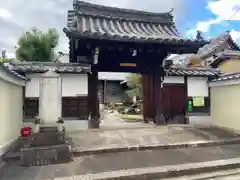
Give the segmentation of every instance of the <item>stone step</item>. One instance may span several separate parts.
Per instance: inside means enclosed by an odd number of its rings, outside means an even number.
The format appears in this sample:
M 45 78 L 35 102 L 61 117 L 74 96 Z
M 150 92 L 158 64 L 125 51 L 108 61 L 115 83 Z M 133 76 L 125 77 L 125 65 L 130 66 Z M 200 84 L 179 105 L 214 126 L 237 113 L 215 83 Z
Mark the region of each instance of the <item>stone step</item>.
M 71 152 L 71 147 L 67 144 L 64 144 L 60 145 L 49 146 L 35 147 L 21 148 L 20 159 L 20 165 L 23 166 L 38 166 L 54 164 L 65 163 L 69 162 L 72 160 L 73 156 Z
M 58 130 L 57 126 L 40 126 L 40 130 L 39 131 L 40 133 L 49 132 L 58 132 Z
M 181 176 L 172 178 L 164 179 L 167 180 L 225 180 L 229 179 L 234 180 L 239 180 L 240 174 L 240 169 L 238 168 L 233 168 L 235 169 L 230 169 L 224 170 L 207 172 L 203 173 L 197 173 L 193 175 L 189 175 Z M 161 180 L 159 179 L 154 179 L 157 180 Z

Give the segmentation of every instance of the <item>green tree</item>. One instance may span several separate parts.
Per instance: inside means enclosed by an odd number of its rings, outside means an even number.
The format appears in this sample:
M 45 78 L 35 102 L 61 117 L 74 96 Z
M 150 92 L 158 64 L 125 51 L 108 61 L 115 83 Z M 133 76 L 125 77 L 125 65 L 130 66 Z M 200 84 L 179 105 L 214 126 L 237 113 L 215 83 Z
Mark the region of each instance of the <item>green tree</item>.
M 16 55 L 19 60 L 26 61 L 32 61 L 49 62 L 53 60 L 54 56 L 54 49 L 58 44 L 59 36 L 56 29 L 50 29 L 46 32 L 44 32 L 36 28 L 34 28 L 29 31 L 25 32 L 19 39 L 18 41 L 18 45 L 16 51 Z
M 142 99 L 142 90 L 141 75 L 137 74 L 132 74 L 128 76 L 127 79 L 127 84 L 130 89 L 131 90 L 127 90 L 126 93 L 127 93 L 129 97 L 134 98 L 132 97 L 137 96 L 138 99 Z

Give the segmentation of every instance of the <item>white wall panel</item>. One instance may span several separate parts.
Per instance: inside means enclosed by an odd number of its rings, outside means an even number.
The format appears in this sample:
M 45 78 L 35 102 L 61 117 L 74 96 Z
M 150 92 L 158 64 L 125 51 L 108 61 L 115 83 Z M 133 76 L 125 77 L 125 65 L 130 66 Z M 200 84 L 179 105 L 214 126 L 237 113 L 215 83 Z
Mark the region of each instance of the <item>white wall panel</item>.
M 179 83 L 184 84 L 184 76 L 179 76 L 181 77 L 175 76 L 165 76 L 164 78 L 164 82 L 162 83 Z
M 40 82 L 41 76 L 40 78 L 41 74 L 39 73 L 35 73 L 37 74 L 29 74 L 25 75 L 29 78 L 30 78 L 30 81 L 27 81 L 26 83 L 25 96 L 28 97 L 39 97 L 40 91 Z
M 81 95 L 87 95 L 88 93 L 88 79 L 87 74 L 62 74 L 62 95 L 63 97 Z
M 188 85 L 187 83 L 188 95 L 190 97 L 197 96 L 201 96 L 208 97 L 209 93 L 208 91 L 209 91 L 208 87 L 209 87 L 207 80 L 207 78 L 201 77 L 188 77 L 187 81 Z

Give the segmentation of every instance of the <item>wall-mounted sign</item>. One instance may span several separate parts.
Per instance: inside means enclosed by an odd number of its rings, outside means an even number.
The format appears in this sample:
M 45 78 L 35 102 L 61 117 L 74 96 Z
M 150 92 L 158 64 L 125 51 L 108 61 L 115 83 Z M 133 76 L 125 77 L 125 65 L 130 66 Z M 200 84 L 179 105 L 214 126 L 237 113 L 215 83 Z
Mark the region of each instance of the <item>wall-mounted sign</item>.
M 192 100 L 188 100 L 188 112 L 192 112 Z
M 205 105 L 204 98 L 204 97 L 199 96 L 197 97 L 193 97 L 193 106 L 196 107 L 201 107 Z
M 120 66 L 123 67 L 136 67 L 137 66 L 136 63 L 120 63 Z

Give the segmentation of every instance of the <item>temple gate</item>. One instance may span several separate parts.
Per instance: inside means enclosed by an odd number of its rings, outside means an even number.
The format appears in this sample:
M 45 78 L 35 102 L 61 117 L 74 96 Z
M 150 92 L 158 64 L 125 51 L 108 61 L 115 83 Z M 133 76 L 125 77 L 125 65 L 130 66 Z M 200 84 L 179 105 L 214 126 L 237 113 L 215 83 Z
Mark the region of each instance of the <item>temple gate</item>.
M 176 29 L 173 20 L 172 12 L 162 13 L 155 13 L 110 7 L 92 4 L 80 1 L 74 1 L 73 6 L 73 10 L 68 11 L 68 24 L 64 31 L 69 38 L 70 52 L 70 62 L 86 63 L 91 64 L 91 72 L 88 77 L 88 93 L 89 113 L 92 117 L 89 121 L 90 128 L 99 128 L 99 111 L 98 88 L 98 72 L 102 71 L 109 72 L 125 72 L 140 73 L 142 76 L 143 94 L 144 100 L 143 104 L 144 110 L 143 114 L 145 122 L 153 121 L 157 124 L 164 124 L 165 122 L 163 111 L 162 94 L 162 84 L 164 76 L 163 60 L 170 54 L 196 53 L 198 49 L 207 43 L 203 41 L 191 40 L 182 38 Z

